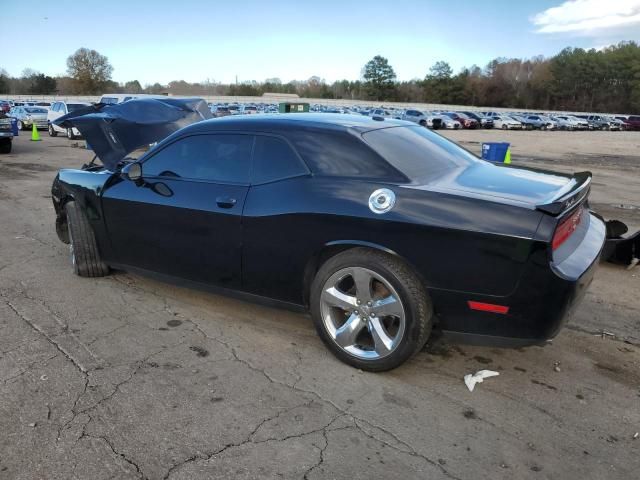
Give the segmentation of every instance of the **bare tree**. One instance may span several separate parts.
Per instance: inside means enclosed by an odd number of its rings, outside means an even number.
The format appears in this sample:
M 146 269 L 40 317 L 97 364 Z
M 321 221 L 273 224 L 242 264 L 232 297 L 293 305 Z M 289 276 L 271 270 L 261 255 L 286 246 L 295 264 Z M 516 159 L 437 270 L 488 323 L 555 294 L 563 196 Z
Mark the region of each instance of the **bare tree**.
M 80 48 L 72 55 L 68 57 L 67 62 L 68 73 L 75 81 L 78 93 L 89 94 L 96 94 L 101 93 L 107 83 L 111 78 L 113 68 L 110 64 L 107 57 L 94 50 L 90 50 L 86 48 Z

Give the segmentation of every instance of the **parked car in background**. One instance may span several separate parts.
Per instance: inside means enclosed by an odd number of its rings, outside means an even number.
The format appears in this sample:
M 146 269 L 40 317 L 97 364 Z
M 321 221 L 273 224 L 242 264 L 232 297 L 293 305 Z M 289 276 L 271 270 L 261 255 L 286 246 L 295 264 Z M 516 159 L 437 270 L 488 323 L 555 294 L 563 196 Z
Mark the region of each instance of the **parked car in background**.
M 475 129 L 480 126 L 480 122 L 473 118 L 463 113 L 459 112 L 445 112 L 444 115 L 448 116 L 454 120 L 458 121 L 463 128 L 468 129 Z
M 102 95 L 98 102 L 99 103 L 112 104 L 116 104 L 124 102 L 132 99 L 147 98 L 164 98 L 168 97 L 164 95 L 148 94 L 143 94 L 125 93 L 123 94 L 106 94 Z
M 4 112 L 0 111 L 0 153 L 10 153 L 12 148 L 13 133 L 13 129 L 11 124 L 11 120 Z
M 535 128 L 542 130 L 555 130 L 558 124 L 548 117 L 541 115 L 527 115 L 525 117 L 527 121 L 534 123 Z
M 605 119 L 609 122 L 609 130 L 616 131 L 618 131 L 623 130 L 624 126 L 624 122 L 615 118 L 611 116 L 606 115 L 602 117 Z
M 47 114 L 47 127 L 50 136 L 55 137 L 59 133 L 65 133 L 68 139 L 75 139 L 81 137 L 80 132 L 75 127 L 65 128 L 56 125 L 52 122 L 60 117 L 83 107 L 91 105 L 89 102 L 74 102 L 58 101 L 53 103 Z
M 110 267 L 159 275 L 165 280 L 233 291 L 250 298 L 263 298 L 309 310 L 319 336 L 331 352 L 342 361 L 362 370 L 379 371 L 394 369 L 422 349 L 434 328 L 471 341 L 518 346 L 541 343 L 558 334 L 573 306 L 582 298 L 595 272 L 605 237 L 605 224 L 588 209 L 591 173 L 553 174 L 485 162 L 442 136 L 407 122 L 315 113 L 267 116 L 253 115 L 201 121 L 175 132 L 136 161 L 126 161 L 127 149 L 115 149 L 103 166 L 60 171 L 51 186 L 56 228 L 60 241 L 70 245 L 72 269 L 84 278 L 108 275 Z M 100 136 L 102 143 L 107 132 L 99 128 L 90 130 Z
M 584 130 L 588 129 L 588 123 L 585 121 L 569 115 L 557 115 L 551 118 L 558 122 L 559 128 L 566 130 Z
M 454 119 L 449 116 L 442 113 L 437 112 L 439 113 L 433 112 L 434 117 L 441 119 L 442 124 L 443 128 L 448 129 L 452 129 L 457 130 L 462 128 L 461 123 L 457 120 Z
M 442 119 L 427 112 L 416 110 L 410 110 L 405 111 L 401 118 L 403 120 L 411 121 L 420 125 L 433 129 L 438 129 L 442 128 Z
M 500 114 L 502 115 L 494 115 L 492 118 L 494 122 L 496 128 L 507 130 L 523 130 L 523 123 L 507 115 Z
M 460 112 L 473 119 L 477 120 L 482 128 L 494 128 L 494 123 L 491 118 L 486 116 L 479 112 L 466 111 Z
M 389 109 L 388 109 L 376 108 L 378 109 L 374 109 L 369 112 L 369 116 L 373 117 L 374 116 L 385 118 L 392 119 L 396 118 L 396 116 L 400 116 L 397 113 Z
M 520 122 L 525 130 L 529 130 L 540 129 L 543 123 L 539 121 L 529 120 L 526 116 L 518 114 L 514 114 L 509 117 Z
M 231 115 L 231 113 L 229 107 L 224 105 L 215 105 L 211 107 L 211 111 L 213 115 L 217 118 L 226 116 Z
M 9 116 L 17 120 L 17 125 L 19 130 L 27 130 L 32 128 L 35 123 L 37 129 L 43 129 L 47 128 L 47 115 L 48 109 L 44 107 L 30 106 L 15 106 L 9 111 Z
M 7 113 L 11 110 L 12 106 L 10 102 L 7 100 L 0 100 L 0 113 Z
M 632 115 L 628 117 L 624 121 L 625 130 L 633 130 L 637 131 L 640 130 L 640 116 L 634 115 Z
M 254 114 L 258 113 L 257 106 L 253 105 L 242 104 L 239 109 L 239 113 L 244 115 L 249 114 Z
M 568 117 L 576 122 L 578 131 L 579 130 L 589 130 L 589 123 L 586 119 L 580 118 L 574 115 L 568 115 Z

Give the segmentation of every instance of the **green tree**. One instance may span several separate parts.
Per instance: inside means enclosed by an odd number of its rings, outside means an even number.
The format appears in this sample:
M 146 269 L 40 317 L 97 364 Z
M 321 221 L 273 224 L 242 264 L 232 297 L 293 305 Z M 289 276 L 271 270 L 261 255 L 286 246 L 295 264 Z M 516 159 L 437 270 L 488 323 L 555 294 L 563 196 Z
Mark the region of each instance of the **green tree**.
M 68 73 L 75 81 L 78 93 L 89 94 L 97 94 L 101 93 L 105 86 L 111 79 L 113 68 L 110 64 L 107 57 L 94 50 L 90 50 L 86 48 L 81 48 L 67 58 L 67 67 Z
M 0 93 L 1 93 L 5 94 L 10 93 L 10 78 L 8 73 L 5 69 L 1 68 L 0 69 Z
M 376 100 L 386 100 L 394 95 L 396 74 L 386 58 L 377 55 L 364 66 L 363 73 L 363 78 L 365 81 L 365 88 L 369 97 Z
M 132 80 L 134 81 L 129 81 L 125 83 L 124 87 L 125 93 L 142 93 L 143 89 L 141 85 L 138 80 Z

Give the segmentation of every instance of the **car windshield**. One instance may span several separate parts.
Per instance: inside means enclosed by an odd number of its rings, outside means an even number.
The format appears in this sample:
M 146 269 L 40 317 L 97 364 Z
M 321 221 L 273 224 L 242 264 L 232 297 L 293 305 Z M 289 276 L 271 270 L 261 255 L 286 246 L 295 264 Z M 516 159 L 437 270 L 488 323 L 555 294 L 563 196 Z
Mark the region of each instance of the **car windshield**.
M 82 104 L 67 104 L 68 111 L 71 112 L 87 106 L 88 105 Z
M 439 135 L 419 126 L 412 127 L 395 127 L 376 129 L 363 134 L 364 140 L 386 160 L 394 167 L 405 175 L 413 183 L 424 183 L 432 180 L 452 170 L 467 166 L 482 161 L 463 148 Z
M 25 110 L 28 113 L 47 113 L 47 110 L 43 108 L 30 107 L 26 107 Z

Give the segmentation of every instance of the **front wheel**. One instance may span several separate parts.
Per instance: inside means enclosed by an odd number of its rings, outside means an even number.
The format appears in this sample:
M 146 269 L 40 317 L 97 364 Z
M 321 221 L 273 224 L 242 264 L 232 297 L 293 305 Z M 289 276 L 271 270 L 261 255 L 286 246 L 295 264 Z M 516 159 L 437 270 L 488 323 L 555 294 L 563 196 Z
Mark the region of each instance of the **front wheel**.
M 69 245 L 72 265 L 75 273 L 80 276 L 85 277 L 100 277 L 109 274 L 109 268 L 101 259 L 94 233 L 85 215 L 77 204 L 73 200 L 65 205 L 65 210 L 69 234 Z
M 311 311 L 316 330 L 323 341 L 336 357 L 354 367 L 370 371 L 384 371 L 396 368 L 421 349 L 427 340 L 432 328 L 433 309 L 423 286 L 416 274 L 403 262 L 385 253 L 362 248 L 355 248 L 331 257 L 318 271 L 311 288 Z
M 55 137 L 57 136 L 57 132 L 50 123 L 48 126 L 48 133 L 50 137 Z
M 71 140 L 75 139 L 75 136 L 73 132 L 72 128 L 68 128 L 66 129 L 67 137 L 70 141 Z
M 25 131 L 27 128 L 24 123 L 24 122 L 21 121 L 19 119 L 17 122 L 17 128 L 22 131 Z
M 502 127 L 503 130 L 507 130 L 508 129 L 508 125 L 507 124 L 503 124 Z

